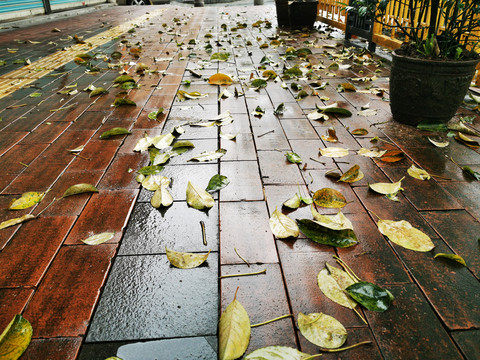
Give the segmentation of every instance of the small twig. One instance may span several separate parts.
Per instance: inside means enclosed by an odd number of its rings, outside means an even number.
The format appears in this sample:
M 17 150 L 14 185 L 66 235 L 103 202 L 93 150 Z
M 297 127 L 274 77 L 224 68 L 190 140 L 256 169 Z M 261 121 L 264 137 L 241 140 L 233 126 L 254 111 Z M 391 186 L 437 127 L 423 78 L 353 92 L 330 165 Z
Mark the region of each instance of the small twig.
M 201 228 L 202 230 L 202 235 L 203 243 L 206 247 L 207 246 L 206 233 L 205 229 L 205 225 L 204 221 L 200 221 Z
M 40 210 L 40 213 L 35 216 L 38 217 L 52 205 L 57 199 L 55 197 L 50 203 L 50 204 L 45 207 L 41 212 Z M 58 200 L 60 200 L 59 198 Z
M 267 270 L 265 268 L 264 270 L 256 272 L 248 273 L 232 274 L 224 275 L 220 276 L 221 279 L 226 278 L 232 277 L 247 276 L 256 275 L 266 273 Z
M 22 162 L 20 162 L 18 163 L 25 167 L 26 167 L 30 166 Z
M 79 154 L 72 153 L 73 155 L 86 160 L 90 160 L 92 159 L 83 156 Z
M 458 167 L 463 170 L 461 166 L 452 158 L 454 157 L 450 157 L 450 160 Z
M 431 174 L 429 174 L 430 176 L 435 177 L 446 180 L 451 180 L 451 178 L 444 177 L 439 175 Z
M 310 172 L 308 173 L 311 179 L 310 185 L 311 184 L 315 181 L 314 180 Z
M 323 355 L 321 354 L 314 354 L 316 355 L 312 355 L 302 359 L 303 360 L 308 360 L 317 358 Z
M 325 166 L 327 164 L 323 162 L 322 162 L 311 157 L 309 159 L 316 162 L 321 164 Z
M 282 316 L 263 322 L 252 325 L 251 324 L 251 328 L 252 328 L 268 324 L 285 318 L 292 317 L 293 317 L 293 314 L 287 314 Z
M 205 109 L 201 104 L 198 104 L 204 111 Z
M 246 263 L 249 268 L 250 266 L 250 265 L 248 261 L 241 256 L 238 252 L 236 248 L 234 248 L 234 250 L 238 257 Z
M 369 126 L 371 127 L 372 126 L 383 124 L 391 122 L 389 121 L 383 121 L 385 122 L 381 122 L 373 123 Z
M 256 137 L 259 138 L 266 135 L 270 133 L 272 133 L 276 130 L 273 129 L 265 133 L 258 136 Z
M 372 211 L 368 209 L 365 209 L 370 212 L 374 215 L 380 220 L 382 219 L 377 215 L 377 214 Z
M 333 257 L 344 269 L 347 273 L 350 272 L 356 280 L 361 281 L 362 281 L 353 271 L 342 259 L 335 255 Z M 348 272 L 347 270 L 348 268 Z
M 335 163 L 340 164 L 340 163 L 345 164 L 351 164 L 349 162 L 341 161 L 335 161 Z
M 329 352 L 339 352 L 347 350 L 363 345 L 367 345 L 372 343 L 372 341 L 365 341 L 345 347 L 341 348 L 333 349 L 327 349 L 321 348 L 320 351 Z M 303 359 L 306 360 L 310 358 L 308 358 Z

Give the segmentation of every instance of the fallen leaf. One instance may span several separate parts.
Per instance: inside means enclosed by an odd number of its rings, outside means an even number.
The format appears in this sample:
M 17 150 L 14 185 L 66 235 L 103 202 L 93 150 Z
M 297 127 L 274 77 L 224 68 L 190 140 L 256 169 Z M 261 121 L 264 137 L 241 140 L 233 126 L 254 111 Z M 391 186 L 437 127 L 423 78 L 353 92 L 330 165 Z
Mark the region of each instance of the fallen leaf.
M 283 115 L 283 114 L 285 111 L 285 107 L 284 103 L 280 103 L 276 108 L 274 111 L 274 115 L 278 116 L 279 115 Z
M 292 152 L 289 152 L 285 154 L 285 155 L 287 159 L 290 163 L 302 163 L 302 161 L 301 157 L 297 154 Z
M 9 360 L 18 360 L 25 351 L 29 345 L 33 334 L 33 329 L 29 321 L 24 318 L 20 314 L 16 314 L 1 334 L 0 337 L 0 359 Z
M 151 120 L 157 120 L 158 116 L 164 112 L 164 108 L 160 108 L 156 111 L 153 111 L 148 114 L 147 117 Z
M 84 240 L 80 240 L 84 243 L 88 245 L 98 245 L 106 242 L 114 237 L 115 233 L 111 232 L 104 232 L 106 233 L 97 234 L 90 237 Z
M 0 230 L 5 228 L 19 224 L 35 218 L 36 218 L 36 216 L 29 214 L 27 214 L 23 216 L 22 217 L 10 219 L 2 222 L 0 224 Z
M 352 167 L 346 172 L 342 175 L 338 181 L 342 182 L 351 183 L 358 181 L 364 178 L 364 174 L 363 173 L 358 165 L 355 165 Z
M 398 150 L 390 150 L 380 157 L 380 160 L 384 162 L 390 162 L 388 163 L 397 162 L 402 160 L 405 158 L 405 154 L 402 151 Z
M 219 326 L 219 360 L 232 360 L 241 357 L 247 349 L 249 343 L 251 330 L 250 320 L 247 312 L 235 296 L 234 300 L 227 307 L 220 317 Z
M 229 179 L 225 176 L 224 175 L 216 174 L 210 179 L 206 189 L 207 192 L 211 193 L 220 190 L 224 188 L 230 183 Z
M 215 151 L 205 152 L 204 152 L 188 160 L 189 161 L 195 161 L 202 162 L 215 160 L 220 158 L 226 154 L 227 150 L 223 149 L 219 149 Z
M 353 230 L 353 226 L 351 222 L 346 218 L 344 214 L 340 211 L 335 215 L 323 215 L 317 212 L 314 206 L 312 204 L 311 208 L 311 212 L 313 217 L 317 223 L 325 227 L 329 228 L 333 230 L 342 230 L 349 229 Z
M 166 187 L 167 186 L 160 186 L 154 193 L 150 201 L 152 206 L 155 208 L 158 208 L 162 206 L 165 207 L 171 206 L 173 202 L 173 198 Z
M 227 140 L 235 140 L 237 135 L 238 134 L 233 134 L 220 132 L 220 137 Z
M 173 149 L 184 148 L 195 148 L 195 146 L 191 141 L 187 140 L 182 140 L 180 141 L 176 141 L 172 146 Z
M 170 184 L 170 179 L 166 177 L 162 176 L 158 174 L 153 174 L 146 177 L 145 177 L 141 183 L 143 188 L 150 191 L 155 191 L 160 188 L 163 187 L 168 187 Z
M 219 85 L 230 85 L 234 82 L 233 81 L 230 76 L 220 73 L 218 73 L 211 76 L 210 77 L 208 82 L 210 83 L 208 84 Z
M 163 166 L 155 165 L 149 165 L 151 166 L 147 166 L 143 167 L 136 172 L 138 173 L 146 176 L 150 175 L 159 174 L 164 168 Z
M 261 88 L 265 88 L 267 85 L 267 81 L 263 79 L 254 79 L 251 83 L 251 87 L 254 88 L 258 89 Z
M 361 136 L 366 135 L 368 134 L 368 130 L 367 130 L 363 128 L 359 128 L 354 130 L 351 132 L 353 135 Z
M 320 149 L 319 150 L 322 156 L 331 157 L 341 157 L 348 156 L 349 154 L 349 150 L 347 149 L 342 148 L 338 147 L 328 147 L 330 148 Z
M 381 157 L 388 151 L 386 150 L 372 150 L 364 148 L 362 148 L 356 153 L 359 155 L 372 158 L 377 157 Z
M 182 90 L 178 90 L 177 92 L 177 96 L 180 101 L 184 101 L 187 99 L 198 99 L 203 98 L 208 96 L 208 94 L 203 94 L 197 91 L 189 92 L 191 93 Z
M 297 193 L 293 197 L 285 201 L 282 205 L 291 209 L 297 209 L 300 205 L 301 203 L 301 199 Z
M 173 134 L 170 133 L 166 134 L 157 136 L 152 139 L 152 145 L 156 148 L 160 150 L 161 150 L 170 146 L 175 139 L 175 135 L 174 137 Z
M 378 228 L 381 233 L 389 238 L 389 240 L 396 244 L 408 249 L 421 252 L 427 252 L 432 250 L 435 246 L 428 235 L 415 228 L 408 222 L 404 220 L 399 221 L 387 220 L 379 220 L 377 224 Z
M 392 302 L 393 298 L 392 294 L 388 291 L 375 284 L 368 282 L 360 281 L 353 284 L 346 288 L 345 290 L 352 298 L 363 306 L 367 309 L 371 311 L 382 312 L 386 311 L 390 306 Z
M 464 259 L 461 256 L 454 254 L 438 253 L 434 256 L 435 260 L 437 258 L 442 258 L 457 262 L 466 267 L 467 265 Z
M 341 208 L 345 206 L 347 202 L 343 194 L 338 191 L 334 189 L 328 188 L 322 188 L 314 193 L 313 200 L 316 204 L 322 207 L 333 208 Z
M 159 152 L 161 151 L 155 148 L 150 148 L 149 151 L 150 162 L 154 165 L 161 165 L 165 163 L 169 160 L 171 156 L 171 152 Z
M 212 54 L 210 60 L 213 61 L 226 61 L 230 57 L 230 53 L 217 52 Z
M 410 168 L 407 169 L 407 173 L 412 177 L 421 180 L 429 180 L 431 177 L 429 173 L 422 169 L 418 168 L 413 164 L 412 164 Z
M 347 332 L 344 326 L 336 319 L 328 315 L 321 313 L 312 313 L 305 315 L 301 312 L 298 313 L 298 327 L 302 335 L 310 342 L 318 346 L 329 349 L 334 349 L 343 345 L 347 338 Z
M 455 137 L 455 141 L 456 140 L 471 148 L 476 149 L 480 147 L 480 145 L 478 142 L 459 132 Z
M 335 131 L 334 127 L 329 127 L 327 130 L 327 135 L 322 135 L 321 138 L 326 141 L 334 143 L 336 143 L 339 141 Z
M 32 192 L 25 192 L 27 193 L 23 193 L 21 197 L 17 199 L 12 200 L 10 204 L 8 209 L 11 210 L 20 210 L 29 208 L 40 202 L 44 197 L 46 193 Z
M 377 110 L 375 109 L 366 109 L 364 110 L 358 111 L 357 114 L 359 116 L 369 117 L 374 116 L 377 114 Z
M 480 181 L 480 173 L 476 171 L 475 171 L 468 166 L 463 166 L 462 169 L 464 172 L 468 174 L 474 178 L 478 181 Z
M 345 288 L 355 283 L 343 270 L 332 267 L 340 271 L 345 273 L 343 278 L 343 282 L 339 283 L 332 275 L 328 269 L 323 269 L 318 273 L 317 278 L 317 283 L 322 293 L 328 298 L 334 302 L 342 306 L 350 309 L 354 309 L 356 307 L 357 303 L 345 292 Z
M 170 263 L 174 266 L 178 268 L 185 269 L 189 269 L 198 267 L 206 261 L 209 255 L 210 251 L 206 254 L 197 254 L 193 253 L 179 252 L 171 250 L 166 247 L 166 255 Z
M 114 81 L 114 83 L 121 84 L 127 82 L 135 82 L 135 80 L 131 77 L 127 75 L 119 75 Z
M 291 237 L 298 237 L 299 233 L 299 229 L 296 223 L 291 219 L 287 216 L 282 213 L 277 209 L 275 210 L 270 218 L 269 222 L 270 228 L 275 237 L 281 239 L 285 239 Z
M 293 348 L 282 346 L 269 346 L 262 348 L 258 349 L 252 352 L 245 357 L 244 360 L 280 360 L 302 360 L 308 358 L 314 359 L 310 355 Z
M 196 209 L 200 210 L 213 207 L 215 202 L 211 194 L 199 187 L 193 184 L 189 180 L 186 191 L 186 195 L 187 203 L 192 207 Z
M 98 189 L 94 186 L 86 183 L 80 183 L 69 187 L 64 193 L 62 197 L 63 198 L 74 195 L 93 192 L 98 193 Z
M 394 194 L 398 192 L 399 191 L 403 191 L 401 184 L 402 179 L 397 182 L 393 183 L 379 183 L 369 184 L 370 189 L 378 193 L 386 195 L 389 194 Z
M 107 139 L 114 136 L 121 135 L 127 135 L 132 133 L 127 129 L 119 127 L 116 127 L 104 132 L 100 135 L 100 139 Z
M 448 140 L 444 141 L 438 141 L 433 139 L 429 137 L 427 137 L 430 142 L 435 146 L 441 148 L 447 147 L 449 145 L 449 141 Z
M 91 98 L 100 95 L 107 94 L 108 92 L 105 88 L 101 87 L 98 87 L 91 91 L 89 97 Z
M 333 230 L 329 228 L 324 226 L 320 223 L 313 220 L 305 219 L 297 219 L 297 223 L 300 230 L 305 236 L 314 241 L 321 244 L 326 245 L 343 248 L 349 247 L 358 244 L 357 238 L 355 234 L 352 229 L 337 230 Z

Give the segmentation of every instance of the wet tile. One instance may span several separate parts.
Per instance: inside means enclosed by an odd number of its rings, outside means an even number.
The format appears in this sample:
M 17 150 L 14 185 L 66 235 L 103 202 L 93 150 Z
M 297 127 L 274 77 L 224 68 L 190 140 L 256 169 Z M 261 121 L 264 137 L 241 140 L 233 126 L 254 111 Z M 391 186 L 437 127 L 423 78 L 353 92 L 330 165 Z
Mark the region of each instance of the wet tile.
M 298 165 L 290 163 L 286 158 L 284 152 L 276 151 L 259 151 L 258 156 L 263 184 L 279 184 L 283 185 L 292 184 L 303 184 L 303 179 L 300 173 Z
M 4 136 L 0 137 L 0 155 L 2 155 L 22 139 L 30 133 L 25 131 L 20 131 L 18 132 L 9 132 L 8 136 Z
M 158 111 L 158 108 L 153 110 L 143 110 L 138 117 L 133 125 L 133 129 L 144 129 L 146 130 L 156 128 L 162 128 L 168 116 L 169 110 L 164 110 L 161 114 L 157 114 L 156 119 L 151 119 L 147 116 L 153 111 Z
M 341 159 L 345 161 L 338 161 L 337 163 L 342 173 L 346 172 L 355 165 L 359 166 L 361 171 L 364 175 L 363 179 L 349 184 L 353 187 L 360 186 L 369 186 L 367 185 L 379 182 L 384 182 L 388 183 L 391 182 L 385 174 L 376 163 L 372 159 L 354 154 Z M 402 168 L 405 173 L 407 169 Z M 394 181 L 398 181 L 401 177 L 398 178 Z M 403 180 L 402 183 L 403 186 Z
M 175 105 L 170 108 L 169 119 L 170 120 L 192 121 L 193 122 L 207 119 L 215 117 L 218 115 L 218 109 L 217 105 L 203 105 L 201 106 L 197 104 L 187 103 L 183 103 L 179 105 Z
M 127 153 L 131 154 L 137 143 L 143 136 L 144 138 L 146 132 L 148 136 L 152 137 L 157 136 L 162 134 L 162 128 L 157 129 L 131 129 L 132 134 L 128 135 L 122 144 L 118 152 L 121 153 Z
M 75 359 L 82 343 L 82 337 L 65 337 L 62 338 L 33 339 L 25 352 L 22 356 L 22 359 L 33 360 L 39 359 L 52 360 L 66 360 Z
M 181 126 L 185 131 L 185 133 L 179 136 L 178 140 L 191 139 L 189 140 L 212 139 L 218 139 L 218 127 L 214 126 L 210 127 L 194 126 L 189 126 L 187 120 L 168 120 L 165 125 L 162 133 L 169 133 L 174 131 L 174 128 Z M 204 119 L 205 121 L 209 119 Z
M 302 167 L 306 165 L 306 169 L 330 169 L 335 167 L 333 159 L 320 156 L 319 148 L 324 148 L 323 142 L 319 139 L 317 140 L 289 140 L 293 152 L 297 153 L 303 160 Z
M 3 270 L 0 275 L 0 287 L 37 286 L 49 265 L 55 256 L 67 234 L 77 217 L 41 217 L 23 224 L 11 241 L 7 244 L 0 254 L 1 261 Z M 29 261 L 23 261 L 28 258 Z
M 98 111 L 86 111 L 75 120 L 75 121 L 69 128 L 70 131 L 75 130 L 96 130 L 101 127 L 104 122 L 106 121 L 108 114 Z
M 187 252 L 202 252 L 209 248 L 213 251 L 218 251 L 218 209 L 216 205 L 207 213 L 191 208 L 184 202 L 174 202 L 172 206 L 162 211 L 155 209 L 148 203 L 138 203 L 135 207 L 120 248 L 119 254 L 123 255 L 132 254 L 154 254 L 165 253 L 165 247 L 178 251 Z M 200 221 L 205 222 L 205 228 L 207 247 L 203 243 L 202 232 Z
M 17 288 L 15 289 L 0 289 L 0 329 L 5 329 L 10 322 L 16 314 L 21 314 L 26 305 L 31 297 L 35 289 L 21 288 Z
M 31 144 L 25 145 L 21 144 L 17 144 L 10 150 L 1 157 L 2 167 L 0 170 L 0 174 L 19 174 L 26 169 L 29 164 L 38 157 L 49 144 Z
M 224 162 L 222 161 L 220 165 L 220 173 L 225 176 L 230 180 L 230 184 L 220 192 L 220 197 L 221 201 L 226 201 L 263 200 L 264 198 L 263 190 L 258 165 L 256 161 L 248 161 Z
M 452 336 L 457 345 L 460 349 L 467 360 L 474 360 L 480 358 L 480 349 L 478 346 L 478 339 L 480 335 L 480 330 L 471 330 L 467 331 L 460 331 L 451 333 Z
M 304 197 L 310 197 L 307 189 L 304 185 L 300 186 L 296 185 L 268 185 L 264 187 L 267 204 L 270 215 L 277 207 L 283 213 L 293 219 L 301 219 L 306 218 L 310 219 L 312 217 L 310 207 L 302 202 L 300 207 L 296 209 L 290 209 L 281 205 L 286 201 L 291 198 L 296 194 L 298 194 Z
M 238 277 L 226 278 L 221 280 L 221 311 L 223 312 L 232 301 L 237 288 L 239 287 L 236 298 L 243 306 L 249 315 L 251 325 L 272 319 L 290 312 L 283 282 L 281 270 L 279 264 L 265 264 L 259 265 L 253 264 L 249 267 L 245 264 L 242 265 L 223 265 L 221 268 L 222 275 L 254 272 L 266 269 L 266 273 L 254 276 Z M 284 346 L 296 347 L 294 324 L 292 318 L 288 318 L 266 325 L 252 329 L 250 342 L 246 352 L 247 354 L 259 348 L 281 344 Z
M 34 336 L 39 338 L 48 337 L 77 336 L 85 333 L 87 326 L 95 305 L 100 294 L 100 290 L 110 266 L 110 262 L 115 253 L 116 245 L 109 245 L 103 244 L 95 246 L 86 246 L 64 247 L 60 250 L 37 291 L 28 305 L 24 315 L 31 323 L 35 330 Z M 75 294 L 74 298 L 70 294 Z
M 214 139 L 200 139 L 192 140 L 192 144 L 193 142 L 196 147 L 191 150 L 181 155 L 170 158 L 169 162 L 166 164 L 173 165 L 178 165 L 183 164 L 181 165 L 193 164 L 198 163 L 194 161 L 190 161 L 190 159 L 201 154 L 205 152 L 210 152 L 214 151 L 219 150 L 218 141 L 215 137 Z M 213 160 L 205 163 L 211 164 L 218 163 L 218 160 Z M 186 136 L 180 139 L 185 140 L 189 138 L 186 137 Z
M 477 196 L 473 196 L 478 190 L 478 182 L 469 180 L 469 182 L 448 182 L 443 184 L 444 189 L 448 191 L 452 195 L 456 198 L 457 202 L 463 205 L 467 211 L 479 221 L 480 221 L 480 203 L 477 199 Z
M 221 147 L 227 150 L 227 153 L 222 157 L 221 161 L 232 161 L 252 160 L 256 161 L 257 157 L 256 156 L 255 145 L 252 134 L 248 133 L 232 133 L 237 136 L 234 140 L 230 140 L 222 138 L 220 139 L 221 143 Z
M 235 118 L 233 122 L 227 125 L 221 126 L 221 132 L 225 133 L 234 134 L 252 134 L 250 123 L 250 115 L 246 112 L 242 114 L 236 114 L 232 113 L 232 117 Z
M 272 150 L 277 149 L 289 151 L 290 150 L 290 146 L 279 121 L 275 116 L 271 115 L 265 115 L 260 119 L 252 118 L 252 127 L 254 135 L 254 139 L 256 144 L 257 150 Z
M 137 171 L 149 163 L 149 159 L 148 155 L 145 151 L 144 153 L 120 154 L 116 156 L 107 170 L 98 187 L 100 189 L 108 189 L 112 190 L 117 189 L 138 189 L 139 185 L 135 178 L 138 174 Z
M 400 359 L 429 358 L 434 354 L 437 359 L 460 359 L 461 356 L 455 345 L 431 309 L 428 303 L 415 285 L 411 284 L 387 287 L 395 297 L 393 304 L 387 312 L 379 313 L 370 311 L 366 312 L 366 316 L 385 359 Z M 416 339 L 416 342 L 408 341 L 408 339 Z
M 244 263 L 234 251 L 235 247 L 241 255 L 251 263 L 277 263 L 278 259 L 273 236 L 269 227 L 269 218 L 265 204 L 262 202 L 243 202 L 225 203 L 220 203 L 220 216 L 221 230 L 220 234 L 221 244 L 221 264 L 237 264 Z
M 27 136 L 21 141 L 21 144 L 46 144 L 51 143 L 59 136 L 71 125 L 67 122 L 57 121 L 48 122 L 41 124 L 36 128 Z
M 217 331 L 218 311 L 218 272 L 217 268 L 218 257 L 216 253 L 211 253 L 206 263 L 200 267 L 186 271 L 171 266 L 165 255 L 154 255 L 119 257 L 116 260 L 89 329 L 86 342 L 150 339 L 177 337 L 215 335 Z
M 114 232 L 115 236 L 108 242 L 118 242 L 122 236 L 122 232 L 128 220 L 136 198 L 138 190 L 115 190 L 113 191 L 102 191 L 97 194 L 93 194 L 86 206 L 82 212 L 65 242 L 66 245 L 78 245 L 83 243 L 80 241 L 94 235 L 105 232 Z
M 287 119 L 289 120 L 284 119 L 280 120 L 280 122 L 286 135 L 288 140 L 314 140 L 319 139 L 319 137 L 313 126 L 309 122 L 306 118 L 301 119 Z

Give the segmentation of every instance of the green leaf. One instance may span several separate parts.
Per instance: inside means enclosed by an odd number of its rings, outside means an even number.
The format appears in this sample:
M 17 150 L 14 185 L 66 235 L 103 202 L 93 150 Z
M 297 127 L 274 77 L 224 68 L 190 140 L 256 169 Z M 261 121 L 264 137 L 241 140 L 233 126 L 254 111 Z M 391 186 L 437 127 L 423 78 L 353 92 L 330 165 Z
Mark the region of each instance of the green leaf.
M 267 81 L 262 79 L 256 79 L 251 82 L 251 86 L 255 88 L 265 88 L 267 85 Z
M 151 166 L 147 166 L 143 167 L 137 171 L 138 173 L 146 176 L 150 175 L 159 174 L 164 168 L 163 166 L 157 165 L 149 165 Z
M 182 148 L 194 148 L 195 146 L 192 142 L 187 140 L 182 140 L 184 141 L 178 141 L 174 143 L 172 147 L 173 149 Z
M 347 332 L 344 326 L 336 319 L 328 315 L 321 313 L 313 313 L 305 315 L 301 312 L 298 315 L 298 326 L 301 333 L 304 337 L 312 343 L 318 346 L 329 349 L 334 349 L 343 345 L 347 338 Z
M 247 312 L 238 300 L 234 299 L 228 306 L 222 314 L 219 323 L 219 360 L 232 360 L 241 357 L 247 349 L 249 342 L 251 330 L 250 320 Z
M 196 209 L 200 210 L 213 207 L 215 202 L 211 194 L 199 187 L 193 184 L 189 181 L 187 186 L 186 193 L 186 199 L 188 204 L 192 207 Z
M 97 234 L 90 237 L 84 240 L 80 240 L 84 243 L 88 245 L 98 245 L 103 243 L 113 238 L 115 234 L 116 233 L 110 232 L 104 232 L 106 233 Z
M 151 120 L 157 120 L 158 115 L 162 114 L 164 110 L 164 108 L 159 108 L 159 110 L 150 112 L 148 115 L 148 118 Z
M 154 165 L 161 165 L 165 163 L 170 159 L 171 155 L 169 152 L 159 152 L 161 151 L 155 148 L 150 148 L 149 150 L 150 162 Z
M 32 219 L 36 218 L 36 216 L 29 214 L 28 214 L 21 217 L 7 220 L 0 223 L 0 229 L 2 229 L 22 223 Z
M 293 197 L 285 201 L 282 205 L 291 209 L 296 209 L 300 206 L 301 202 L 301 200 L 300 196 L 296 193 Z
M 282 346 L 269 346 L 264 348 L 258 349 L 252 352 L 245 357 L 244 360 L 302 360 L 308 357 L 310 358 L 310 355 L 293 348 Z M 321 354 L 317 355 L 320 356 Z
M 219 174 L 215 174 L 209 181 L 206 191 L 211 193 L 220 190 L 224 188 L 230 183 L 229 179 L 225 176 Z
M 86 183 L 81 183 L 69 187 L 64 193 L 62 197 L 63 198 L 74 195 L 85 193 L 93 192 L 97 193 L 98 189 L 94 186 Z
M 283 76 L 285 78 L 297 77 L 301 77 L 303 73 L 302 72 L 298 67 L 296 64 L 295 66 L 291 68 L 284 71 Z
M 113 105 L 116 107 L 123 106 L 136 106 L 136 103 L 133 101 L 128 99 L 120 98 L 116 98 L 114 101 Z
M 463 166 L 462 169 L 463 171 L 471 176 L 478 181 L 480 181 L 480 173 L 475 171 L 468 166 Z
M 108 92 L 105 88 L 101 87 L 98 87 L 91 91 L 91 92 L 89 96 L 91 98 L 100 95 L 108 93 Z
M 170 146 L 175 139 L 174 135 L 170 133 L 166 134 L 157 136 L 152 139 L 152 145 L 156 148 L 160 150 L 161 150 Z
M 445 131 L 448 129 L 447 128 L 446 124 L 443 123 L 433 122 L 430 120 L 426 121 L 424 120 L 417 125 L 417 128 L 423 130 L 432 131 L 436 132 L 437 131 Z
M 320 107 L 317 106 L 317 109 L 323 113 L 330 113 L 348 116 L 352 116 L 352 113 L 347 109 L 341 108 L 336 105 L 338 104 L 334 104 L 332 105 Z
M 281 115 L 285 112 L 285 108 L 284 103 L 282 103 L 277 106 L 277 107 L 274 111 L 274 115 Z
M 351 285 L 345 289 L 348 294 L 356 301 L 369 310 L 379 312 L 383 312 L 387 310 L 390 306 L 392 302 L 392 297 L 391 293 L 375 284 L 361 281 Z
M 269 222 L 270 228 L 275 237 L 281 239 L 285 239 L 290 237 L 294 237 L 294 238 L 298 237 L 299 233 L 299 228 L 295 222 L 287 216 L 282 213 L 277 209 L 275 210 L 270 218 Z
M 300 231 L 313 241 L 326 245 L 334 246 L 343 248 L 352 246 L 358 243 L 355 233 L 351 229 L 337 230 L 333 230 L 321 225 L 313 220 L 305 219 L 297 219 L 297 224 L 299 225 Z
M 9 210 L 21 210 L 29 208 L 33 206 L 41 201 L 45 195 L 45 193 L 33 192 L 26 192 L 28 193 L 23 193 L 21 197 L 17 199 L 15 199 L 10 203 Z
M 124 135 L 131 134 L 131 132 L 125 128 L 117 127 L 104 132 L 100 135 L 100 139 L 107 139 L 114 136 L 120 135 Z
M 121 83 L 130 82 L 135 82 L 135 80 L 131 77 L 127 75 L 120 75 L 122 76 L 118 76 L 114 81 L 114 83 L 123 84 Z
M 457 262 L 466 267 L 467 265 L 464 259 L 461 256 L 454 254 L 438 253 L 434 256 L 435 260 L 437 258 L 442 258 Z
M 17 313 L 1 334 L 0 337 L 0 359 L 5 360 L 18 360 L 25 351 L 29 345 L 33 334 L 33 329 L 29 321 L 22 317 L 22 316 Z
M 285 157 L 286 155 L 288 161 L 292 163 L 302 163 L 302 161 L 301 157 L 297 154 L 293 152 L 290 152 L 285 154 Z
M 217 52 L 212 54 L 210 60 L 226 61 L 230 57 L 230 53 Z
M 32 92 L 29 96 L 29 97 L 34 98 L 40 97 L 42 94 L 43 93 L 35 92 L 33 94 Z
M 225 153 L 228 151 L 224 149 L 217 149 L 219 150 L 208 152 L 204 152 L 194 157 L 187 161 L 197 161 L 199 162 L 210 161 L 218 159 L 225 155 Z

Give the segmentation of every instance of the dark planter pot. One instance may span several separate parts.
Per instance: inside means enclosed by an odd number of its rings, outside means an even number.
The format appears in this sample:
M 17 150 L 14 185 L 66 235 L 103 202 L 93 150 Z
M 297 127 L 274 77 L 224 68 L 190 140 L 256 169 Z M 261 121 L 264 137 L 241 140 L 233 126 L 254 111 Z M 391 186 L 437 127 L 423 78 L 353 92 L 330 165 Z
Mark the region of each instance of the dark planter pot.
M 442 122 L 446 123 L 453 117 L 461 104 L 472 80 L 478 60 L 460 61 L 437 61 L 412 58 L 399 55 L 394 50 L 392 54 L 393 59 L 390 77 L 390 101 L 392 114 L 395 121 L 406 124 L 416 126 L 422 121 L 435 123 Z
M 290 26 L 289 13 L 289 9 L 288 0 L 275 0 L 276 9 L 278 26 L 282 27 L 286 27 Z
M 318 1 L 312 2 L 313 1 L 305 2 L 294 2 L 289 3 L 289 12 L 290 26 L 293 28 L 300 29 L 305 27 L 312 28 L 316 20 L 317 16 Z

